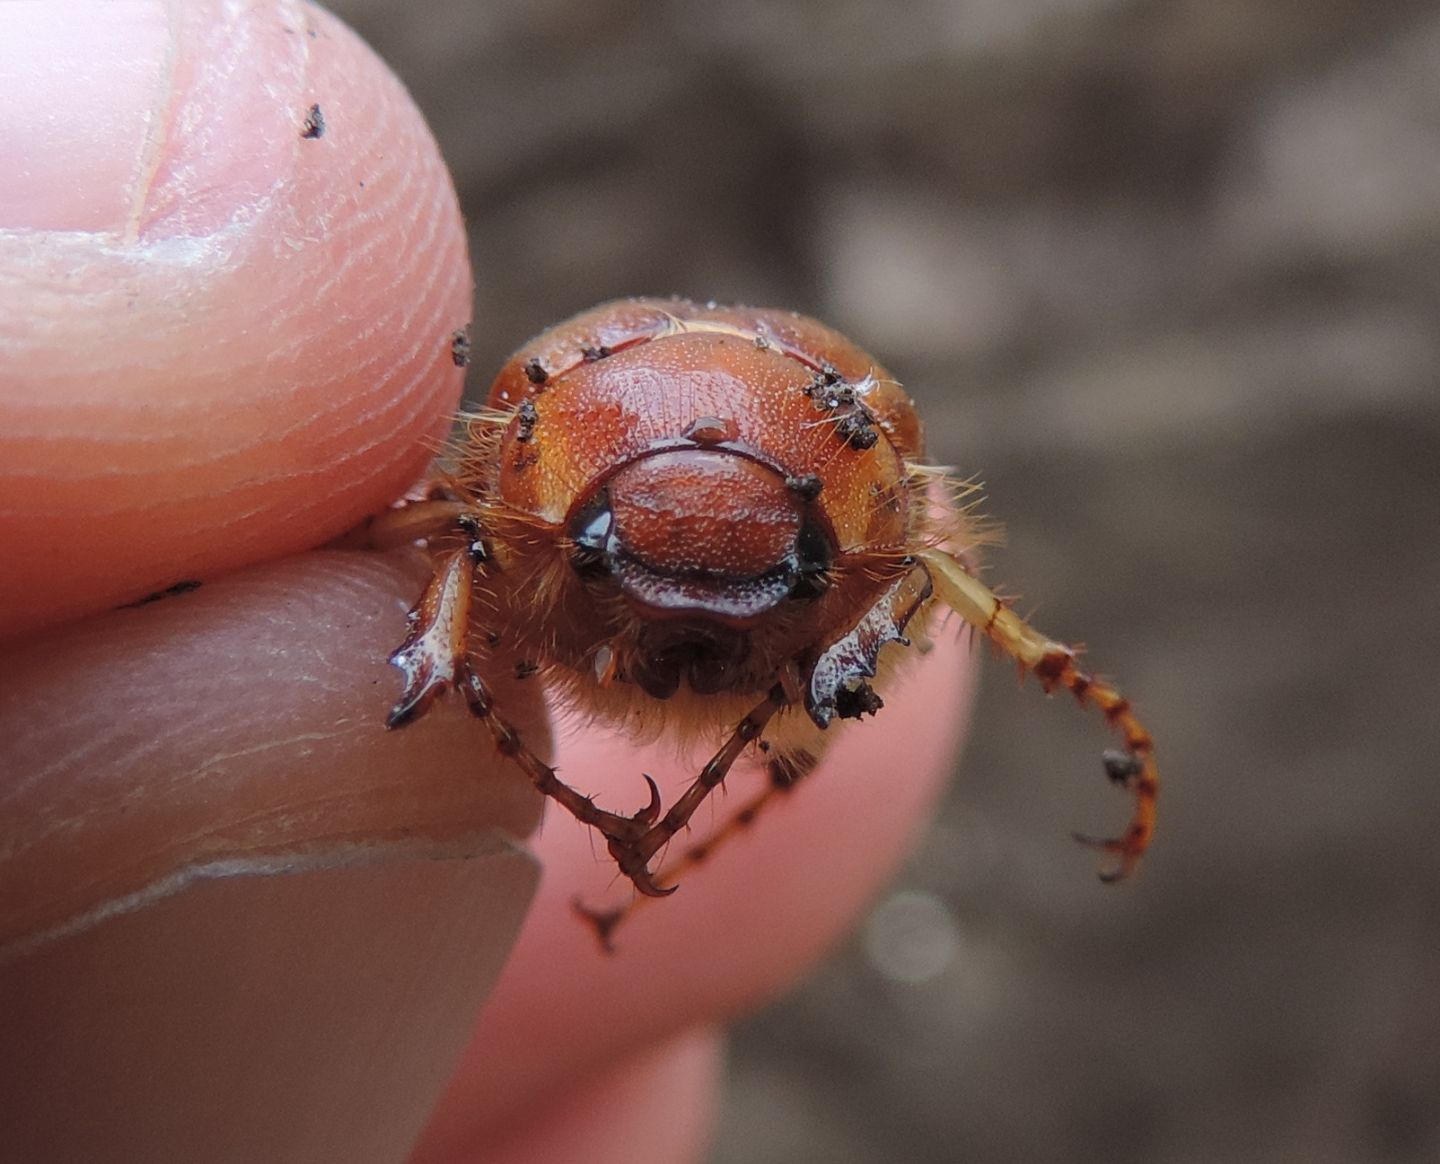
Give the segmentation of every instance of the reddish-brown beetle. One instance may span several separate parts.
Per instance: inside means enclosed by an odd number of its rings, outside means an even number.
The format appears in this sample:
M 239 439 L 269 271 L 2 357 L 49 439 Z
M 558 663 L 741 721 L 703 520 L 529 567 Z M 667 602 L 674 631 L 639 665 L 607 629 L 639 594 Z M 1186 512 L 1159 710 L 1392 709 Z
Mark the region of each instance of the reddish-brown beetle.
M 677 866 L 657 874 L 650 864 L 752 743 L 763 753 L 770 789 L 721 829 L 722 839 L 815 767 L 834 721 L 878 712 L 885 680 L 911 635 L 921 635 L 936 607 L 948 607 L 1036 676 L 1047 691 L 1062 687 L 1100 710 L 1125 744 L 1105 757 L 1106 773 L 1134 795 L 1134 817 L 1119 839 L 1083 841 L 1117 857 L 1105 879 L 1124 877 L 1144 852 L 1153 832 L 1158 779 L 1150 736 L 1114 687 L 1077 667 L 1075 651 L 1036 632 L 973 574 L 972 555 L 983 537 L 942 470 L 925 464 L 920 422 L 911 399 L 881 366 L 840 334 L 795 313 L 640 299 L 605 304 L 548 330 L 516 353 L 497 375 L 484 411 L 468 416 L 454 462 L 425 495 L 374 520 L 370 538 L 381 546 L 426 539 L 436 568 L 393 661 L 405 674 L 405 687 L 387 722 L 397 728 L 418 718 L 442 690 L 456 686 L 498 743 L 544 794 L 605 837 L 610 855 L 643 896 L 672 893 Z M 649 804 L 633 816 L 600 809 L 535 756 L 501 715 L 471 650 L 502 641 L 582 709 L 617 725 L 715 738 L 719 749 L 668 811 L 649 776 Z M 625 910 L 591 915 L 605 940 Z

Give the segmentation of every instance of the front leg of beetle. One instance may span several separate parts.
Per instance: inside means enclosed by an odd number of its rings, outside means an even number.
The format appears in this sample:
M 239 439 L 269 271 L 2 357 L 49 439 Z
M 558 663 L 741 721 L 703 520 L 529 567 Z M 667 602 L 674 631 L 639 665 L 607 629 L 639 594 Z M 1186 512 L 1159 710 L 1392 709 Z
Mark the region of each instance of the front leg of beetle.
M 562 782 L 553 770 L 526 746 L 516 728 L 496 711 L 494 697 L 468 655 L 472 598 L 476 574 L 484 569 L 488 558 L 474 518 L 463 515 L 458 528 L 472 538 L 470 546 L 439 556 L 434 573 L 410 618 L 409 634 L 389 660 L 405 674 L 404 690 L 387 717 L 387 728 L 400 728 L 421 717 L 444 691 L 458 686 L 472 714 L 486 723 L 498 749 L 528 776 L 537 789 L 584 823 L 596 828 L 612 842 L 639 840 L 660 813 L 659 790 L 649 778 L 650 802 L 634 818 L 601 810 L 589 799 Z
M 480 515 L 469 502 L 437 497 L 406 502 L 369 518 L 346 539 L 348 545 L 352 540 L 364 547 L 382 551 L 396 548 L 450 532 L 460 532 L 467 528 L 479 529 Z
M 468 551 L 460 550 L 442 556 L 416 607 L 409 614 L 409 629 L 405 639 L 389 658 L 405 677 L 401 696 L 392 707 L 386 721 L 386 728 L 400 728 L 424 715 L 441 693 L 455 686 L 467 658 L 471 596 L 476 565 Z

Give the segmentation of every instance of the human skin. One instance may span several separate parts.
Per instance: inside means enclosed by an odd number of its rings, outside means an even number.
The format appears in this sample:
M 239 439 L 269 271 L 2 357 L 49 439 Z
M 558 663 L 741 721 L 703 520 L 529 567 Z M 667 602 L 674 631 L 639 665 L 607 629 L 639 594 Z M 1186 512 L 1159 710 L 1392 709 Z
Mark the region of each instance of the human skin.
M 469 320 L 470 271 L 450 181 L 417 112 L 381 63 L 324 11 L 282 2 L 234 12 L 202 4 L 133 6 L 111 20 L 104 5 L 0 5 L 0 157 L 34 160 L 0 185 L 0 732 L 0 945 L 14 955 L 0 970 L 33 994 L 99 1024 L 83 1001 L 116 985 L 73 949 L 122 950 L 138 981 L 174 968 L 168 941 L 227 962 L 226 934 L 254 933 L 280 1002 L 255 1008 L 229 983 L 196 995 L 196 1014 L 231 1016 L 258 1049 L 305 1035 L 326 992 L 286 991 L 288 973 L 343 1000 L 306 1053 L 265 1064 L 264 1121 L 311 1134 L 319 1074 L 407 1143 L 458 1055 L 459 1067 L 417 1149 L 417 1160 L 508 1159 L 629 1159 L 641 1128 L 656 1160 L 694 1158 L 714 1103 L 722 1025 L 790 984 L 847 929 L 903 855 L 947 771 L 968 707 L 970 658 L 952 635 L 914 665 L 875 722 L 849 728 L 809 781 L 667 899 L 638 911 L 607 958 L 568 909 L 571 898 L 610 903 L 625 896 L 589 833 L 557 812 L 532 836 L 540 801 L 460 708 L 447 705 L 400 733 L 380 726 L 399 679 L 384 663 L 422 576 L 416 558 L 320 548 L 416 480 L 460 395 L 447 338 Z M 642 750 L 596 726 L 568 726 L 555 747 L 567 780 L 619 811 L 640 807 L 646 770 L 672 795 L 695 770 L 660 747 Z M 230 1077 L 180 1072 L 163 1098 L 172 1143 L 213 1142 L 227 1115 L 212 1093 L 248 1096 L 243 1058 Z M 72 1089 L 35 1133 L 116 1135 L 100 1094 Z M 48 1027 L 79 1079 L 135 1033 Z M 511 681 L 501 691 L 506 712 L 542 751 L 550 748 L 539 687 Z M 186 1063 L 192 1018 L 165 1027 L 162 997 L 147 1019 L 156 1060 Z M 190 578 L 199 590 L 124 610 L 115 607 Z M 124 1158 L 124 1144 L 113 1140 L 69 1148 L 85 1159 Z M 23 1093 L 26 1080 L 0 1072 L 0 1110 Z M 394 985 L 411 949 L 425 966 L 406 991 Z M 738 773 L 715 818 L 741 802 L 751 774 Z M 310 105 L 323 107 L 326 135 L 300 136 Z M 471 1017 L 511 945 L 510 960 L 473 1029 Z M 125 1116 L 160 1128 L 142 1092 Z M 403 925 L 429 908 L 419 933 Z

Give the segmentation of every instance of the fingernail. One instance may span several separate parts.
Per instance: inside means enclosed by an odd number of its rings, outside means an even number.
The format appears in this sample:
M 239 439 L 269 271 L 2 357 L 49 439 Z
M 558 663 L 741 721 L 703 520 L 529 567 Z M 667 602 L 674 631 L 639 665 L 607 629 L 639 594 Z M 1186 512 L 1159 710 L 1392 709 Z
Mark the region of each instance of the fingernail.
M 211 0 L 114 4 L 77 0 L 0 4 L 0 155 L 7 167 L 0 189 L 0 230 L 73 231 L 115 235 L 120 242 L 212 234 L 267 196 L 293 161 L 294 142 L 300 130 L 310 15 L 305 7 L 286 0 L 235 7 Z
M 326 854 L 291 853 L 271 862 L 227 861 L 129 912 L 119 912 L 0 963 L 0 1024 L 7 1052 L 0 1059 L 0 1157 L 7 1161 L 264 1161 L 275 1164 L 327 1161 L 373 1164 L 402 1160 L 433 1107 L 514 939 L 539 874 L 535 862 L 501 834 L 476 834 L 444 848 L 403 840 Z
M 122 228 L 144 176 L 146 156 L 166 104 L 172 27 L 164 6 L 60 3 L 0 4 L 0 109 L 0 157 L 6 158 L 6 180 L 0 183 L 0 228 L 110 232 Z

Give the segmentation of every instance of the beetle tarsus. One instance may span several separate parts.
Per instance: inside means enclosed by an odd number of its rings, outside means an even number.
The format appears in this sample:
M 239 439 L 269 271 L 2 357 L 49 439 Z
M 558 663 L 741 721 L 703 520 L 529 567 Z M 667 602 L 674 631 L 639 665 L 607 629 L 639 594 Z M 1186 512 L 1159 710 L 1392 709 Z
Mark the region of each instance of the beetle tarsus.
M 963 562 L 941 548 L 933 548 L 918 555 L 931 573 L 939 599 L 1017 661 L 1023 673 L 1034 673 L 1046 692 L 1062 688 L 1071 691 L 1082 707 L 1094 707 L 1123 742 L 1123 749 L 1110 749 L 1102 756 L 1107 777 L 1130 793 L 1133 802 L 1131 821 L 1122 837 L 1108 841 L 1079 836 L 1081 843 L 1118 857 L 1117 867 L 1100 875 L 1107 883 L 1122 880 L 1131 873 L 1147 849 L 1154 832 L 1160 780 L 1151 735 L 1136 716 L 1130 701 L 1107 681 L 1078 667 L 1077 650 L 1049 638 L 1019 617 L 1009 604 L 977 579 Z
M 1144 765 L 1142 759 L 1133 752 L 1117 749 L 1107 749 L 1102 755 L 1102 761 L 1107 776 L 1112 782 L 1126 787 L 1132 779 L 1143 772 Z
M 637 891 L 647 897 L 666 897 L 678 890 L 678 885 L 661 886 L 648 866 L 649 858 L 643 854 L 639 846 L 644 841 L 642 837 L 640 843 L 629 843 L 612 839 L 609 843 L 609 851 L 622 872 L 629 878 Z
M 1099 870 L 1098 877 L 1103 883 L 1112 884 L 1128 879 L 1145 851 L 1144 839 L 1135 834 L 1129 833 L 1123 838 L 1099 838 L 1076 832 L 1071 834 L 1076 842 L 1086 847 L 1116 857 L 1116 862 L 1113 868 Z
M 650 798 L 646 806 L 637 812 L 632 819 L 636 822 L 651 825 L 658 819 L 662 806 L 661 794 L 655 781 L 648 773 L 641 773 L 649 788 Z
M 593 928 L 602 951 L 607 954 L 613 954 L 616 950 L 613 939 L 614 931 L 627 912 L 623 907 L 597 909 L 586 905 L 578 898 L 573 898 L 571 904 L 572 912 Z

